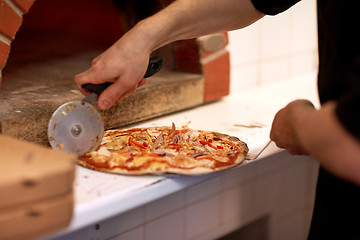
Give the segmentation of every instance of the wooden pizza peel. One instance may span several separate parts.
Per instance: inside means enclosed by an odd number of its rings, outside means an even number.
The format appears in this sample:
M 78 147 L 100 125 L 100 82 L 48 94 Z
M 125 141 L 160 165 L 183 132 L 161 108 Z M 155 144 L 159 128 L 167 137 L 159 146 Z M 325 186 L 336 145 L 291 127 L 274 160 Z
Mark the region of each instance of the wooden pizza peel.
M 260 144 L 258 147 L 253 150 L 250 150 L 247 155 L 246 158 L 246 160 L 253 160 L 257 159 L 262 152 L 269 146 L 272 141 L 269 139 L 267 139 L 267 140 L 263 142 L 265 143 Z

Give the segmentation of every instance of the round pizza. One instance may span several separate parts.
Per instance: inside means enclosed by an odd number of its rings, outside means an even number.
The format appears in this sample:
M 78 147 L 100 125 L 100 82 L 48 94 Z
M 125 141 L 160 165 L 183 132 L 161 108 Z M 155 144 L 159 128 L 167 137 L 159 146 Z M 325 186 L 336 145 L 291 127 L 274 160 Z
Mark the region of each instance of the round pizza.
M 239 164 L 244 160 L 248 152 L 247 144 L 235 137 L 213 131 L 197 130 L 186 128 L 177 129 L 173 123 L 172 127 L 161 127 L 139 128 L 112 130 L 105 131 L 103 139 L 98 149 L 78 157 L 78 163 L 82 166 L 100 171 L 115 173 L 132 175 L 155 174 L 172 174 L 197 175 L 211 173 L 230 168 Z

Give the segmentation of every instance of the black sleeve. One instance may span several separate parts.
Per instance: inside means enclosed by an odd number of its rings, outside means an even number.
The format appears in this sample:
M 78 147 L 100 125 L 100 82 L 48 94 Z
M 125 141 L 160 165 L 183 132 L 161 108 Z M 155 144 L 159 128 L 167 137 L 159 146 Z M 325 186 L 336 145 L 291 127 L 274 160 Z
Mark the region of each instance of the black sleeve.
M 267 15 L 275 15 L 282 12 L 286 10 L 301 0 L 251 0 L 256 9 L 263 13 Z
M 319 89 L 320 99 L 322 103 L 333 100 L 337 101 L 336 115 L 344 127 L 355 137 L 360 141 L 360 43 L 360 35 L 353 29 L 360 29 L 359 1 L 325 0 L 318 0 L 318 29 L 319 33 L 318 37 L 319 41 Z
M 360 73 L 356 77 L 352 78 L 352 81 L 356 81 L 358 83 L 353 85 L 353 90 L 338 100 L 338 104 L 336 109 L 336 113 L 338 118 L 349 132 L 359 140 L 360 140 L 360 84 Z M 360 70 L 360 63 L 359 68 Z

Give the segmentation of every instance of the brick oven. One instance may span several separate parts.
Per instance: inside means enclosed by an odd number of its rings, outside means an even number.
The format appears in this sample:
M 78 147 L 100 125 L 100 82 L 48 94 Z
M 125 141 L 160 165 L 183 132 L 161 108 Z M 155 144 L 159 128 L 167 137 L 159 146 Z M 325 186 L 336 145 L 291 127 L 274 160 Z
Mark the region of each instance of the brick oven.
M 52 112 L 64 102 L 81 99 L 81 95 L 73 82 L 74 75 L 88 68 L 92 59 L 106 49 L 137 22 L 169 4 L 172 0 L 155 0 L 151 1 L 101 0 L 0 0 L 0 133 L 40 144 L 47 145 L 47 125 Z M 147 84 L 107 111 L 102 111 L 106 129 L 113 128 L 193 107 L 221 98 L 229 93 L 229 54 L 226 48 L 227 42 L 226 32 L 213 35 L 176 42 L 159 49 L 153 54 L 163 56 L 166 64 L 160 73 L 150 78 Z

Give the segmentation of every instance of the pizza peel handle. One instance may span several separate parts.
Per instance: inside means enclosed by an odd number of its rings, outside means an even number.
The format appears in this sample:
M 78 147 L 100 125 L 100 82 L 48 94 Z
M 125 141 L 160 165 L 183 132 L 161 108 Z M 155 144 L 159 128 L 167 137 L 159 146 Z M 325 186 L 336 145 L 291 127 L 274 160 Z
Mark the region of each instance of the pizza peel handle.
M 147 70 L 144 76 L 144 78 L 147 78 L 153 75 L 158 72 L 162 68 L 163 62 L 163 58 L 158 56 L 150 58 Z M 91 92 L 95 93 L 99 95 L 109 86 L 114 83 L 112 82 L 104 82 L 106 83 L 98 84 L 94 84 L 86 83 L 88 84 L 83 84 L 82 87 L 83 88 Z

